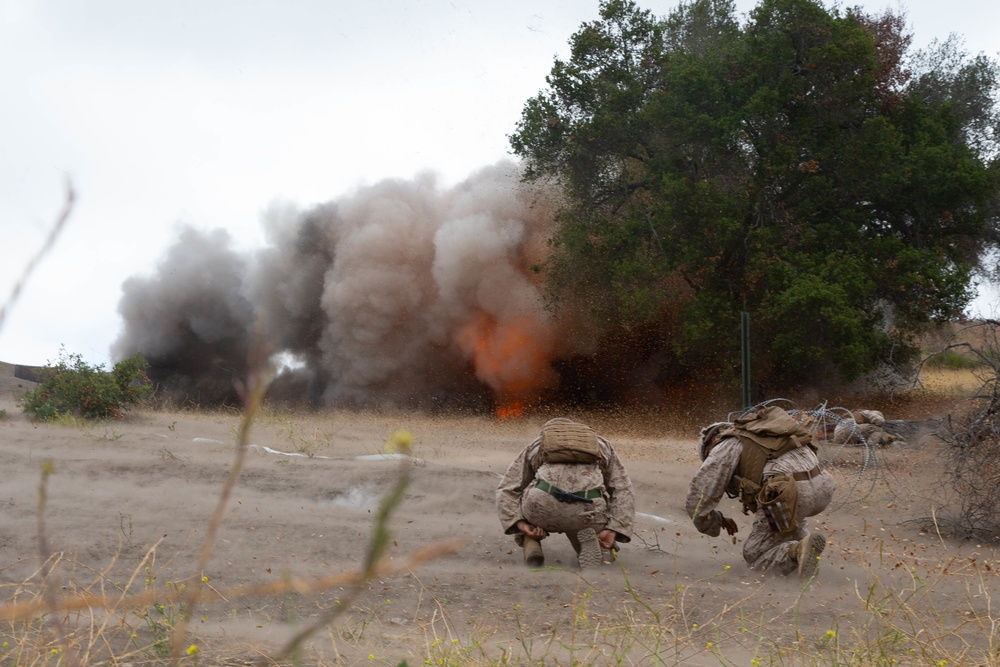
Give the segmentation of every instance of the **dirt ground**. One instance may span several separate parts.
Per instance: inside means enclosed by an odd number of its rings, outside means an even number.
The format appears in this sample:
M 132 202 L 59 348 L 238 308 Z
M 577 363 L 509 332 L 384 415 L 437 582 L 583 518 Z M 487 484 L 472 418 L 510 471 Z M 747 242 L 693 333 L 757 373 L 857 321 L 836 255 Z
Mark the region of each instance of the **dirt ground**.
M 55 557 L 48 584 L 58 600 L 86 591 L 119 600 L 160 591 L 165 601 L 180 585 L 195 586 L 202 577 L 208 594 L 195 613 L 184 644 L 198 646 L 198 664 L 248 664 L 273 657 L 290 637 L 339 607 L 346 610 L 305 642 L 299 655 L 303 664 L 729 664 L 835 664 L 891 664 L 1000 664 L 997 610 L 991 609 L 991 591 L 998 591 L 996 546 L 940 537 L 929 520 L 941 500 L 937 449 L 929 438 L 866 454 L 865 449 L 825 446 L 822 453 L 840 486 L 832 508 L 810 524 L 830 539 L 816 580 L 765 578 L 747 569 L 741 555 L 742 539 L 751 525 L 731 500 L 722 509 L 740 523 L 739 541 L 701 536 L 682 512 L 687 485 L 698 464 L 693 422 L 719 420 L 725 414 L 693 415 L 688 426 L 646 417 L 567 414 L 590 424 L 614 443 L 635 484 L 638 513 L 634 540 L 620 549 L 618 563 L 580 572 L 566 537 L 556 534 L 545 541 L 547 567 L 528 570 L 512 539 L 501 534 L 493 500 L 497 481 L 515 454 L 533 438 L 550 413 L 503 421 L 484 416 L 434 416 L 384 412 L 300 414 L 266 411 L 254 422 L 247 455 L 204 572 L 196 568 L 225 479 L 234 464 L 239 417 L 236 413 L 139 411 L 120 422 L 84 425 L 32 423 L 16 405 L 23 383 L 6 376 L 0 387 L 0 461 L 0 583 L 4 608 L 40 596 L 42 537 Z M 163 658 L 154 640 L 177 619 L 174 606 L 114 607 L 109 623 L 94 609 L 64 616 L 78 631 L 75 647 L 93 665 L 115 654 L 121 663 L 142 664 Z M 389 519 L 389 565 L 399 566 L 416 550 L 459 537 L 462 545 L 454 552 L 364 584 L 355 598 L 347 585 L 316 584 L 278 595 L 232 595 L 236 587 L 348 573 L 362 565 L 382 496 L 397 480 L 405 464 L 412 476 L 403 501 Z M 46 664 L 44 651 L 61 652 L 55 629 L 3 620 L 2 664 Z M 413 434 L 415 462 L 384 456 L 386 441 L 400 428 Z M 45 461 L 55 466 L 41 491 Z M 886 413 L 889 419 L 913 419 L 920 415 Z

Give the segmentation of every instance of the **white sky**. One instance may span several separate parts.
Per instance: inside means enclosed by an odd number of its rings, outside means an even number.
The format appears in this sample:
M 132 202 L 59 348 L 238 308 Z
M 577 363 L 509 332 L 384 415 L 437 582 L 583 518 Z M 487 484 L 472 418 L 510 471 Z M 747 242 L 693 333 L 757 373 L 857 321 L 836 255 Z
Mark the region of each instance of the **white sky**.
M 557 54 L 566 55 L 568 39 L 583 22 L 597 19 L 598 0 L 144 0 L 0 0 L 0 238 L 7 245 L 0 266 L 0 303 L 5 302 L 62 206 L 67 177 L 77 191 L 77 203 L 64 231 L 0 323 L 0 361 L 39 365 L 56 359 L 61 345 L 92 363 L 110 365 L 109 348 L 122 326 L 116 310 L 125 278 L 154 273 L 180 222 L 203 228 L 225 227 L 246 250 L 262 244 L 259 214 L 275 199 L 287 199 L 304 207 L 335 198 L 387 177 L 409 178 L 429 169 L 447 186 L 508 155 L 507 137 L 514 129 L 525 101 L 540 90 Z M 969 52 L 999 57 L 1000 4 L 995 1 L 870 0 L 859 3 L 873 11 L 889 7 L 907 11 L 918 47 L 954 32 L 963 35 Z M 673 1 L 640 0 L 639 5 L 663 16 L 677 3 Z M 984 298 L 979 308 L 992 314 L 993 296 Z M 736 1 L 742 13 L 756 5 L 752 0 Z

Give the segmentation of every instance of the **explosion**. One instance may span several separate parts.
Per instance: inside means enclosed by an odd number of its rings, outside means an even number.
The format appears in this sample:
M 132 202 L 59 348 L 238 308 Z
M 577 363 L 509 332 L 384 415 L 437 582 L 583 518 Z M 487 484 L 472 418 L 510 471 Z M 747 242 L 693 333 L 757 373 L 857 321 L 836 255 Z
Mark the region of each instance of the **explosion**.
M 496 409 L 496 415 L 500 420 L 517 419 L 522 417 L 524 409 L 524 402 L 516 399 L 511 401 L 499 402 Z
M 476 377 L 492 388 L 496 399 L 496 415 L 501 418 L 521 417 L 525 404 L 538 397 L 543 390 L 556 384 L 557 378 L 551 366 L 553 347 L 551 331 L 546 322 L 529 316 L 519 316 L 503 322 L 486 313 L 480 313 L 478 317 L 458 331 L 457 340 L 461 348 L 474 362 Z
M 128 279 L 118 308 L 125 324 L 111 354 L 118 359 L 140 352 L 151 362 L 150 375 L 164 392 L 203 404 L 231 400 L 233 381 L 245 375 L 248 344 L 259 326 L 276 353 L 302 362 L 277 379 L 322 405 L 494 406 L 498 415 L 515 415 L 558 381 L 552 362 L 560 354 L 578 354 L 543 304 L 537 277 L 528 267 L 541 261 L 553 218 L 549 192 L 523 183 L 517 165 L 505 161 L 476 173 L 451 189 L 440 189 L 432 176 L 384 181 L 303 212 L 290 205 L 273 205 L 263 219 L 269 243 L 249 258 L 232 250 L 226 232 L 186 229 L 150 277 Z

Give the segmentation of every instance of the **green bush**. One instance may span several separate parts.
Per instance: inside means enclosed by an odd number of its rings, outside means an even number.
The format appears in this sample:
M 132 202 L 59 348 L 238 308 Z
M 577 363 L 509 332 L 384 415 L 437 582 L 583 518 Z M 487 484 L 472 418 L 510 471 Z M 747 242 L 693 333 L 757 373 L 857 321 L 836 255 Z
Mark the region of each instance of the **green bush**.
M 954 350 L 946 350 L 931 357 L 927 360 L 926 365 L 931 368 L 950 370 L 967 370 L 979 367 L 984 364 L 981 360 Z
M 22 404 L 23 411 L 43 420 L 50 420 L 65 416 L 73 416 L 87 418 L 122 418 L 127 409 L 152 392 L 152 384 L 145 373 L 149 363 L 138 353 L 116 364 L 110 373 L 104 371 L 103 365 L 92 366 L 85 363 L 80 354 L 70 354 L 61 349 L 57 364 L 46 366 L 42 371 L 43 380 L 38 387 L 26 392 Z

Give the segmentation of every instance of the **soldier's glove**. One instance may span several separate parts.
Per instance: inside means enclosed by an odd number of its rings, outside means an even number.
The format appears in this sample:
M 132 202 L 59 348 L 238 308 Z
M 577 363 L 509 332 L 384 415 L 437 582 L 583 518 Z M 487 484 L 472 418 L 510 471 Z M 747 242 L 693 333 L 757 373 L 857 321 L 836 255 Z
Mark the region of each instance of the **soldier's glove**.
M 734 520 L 724 516 L 721 511 L 716 510 L 715 513 L 721 528 L 725 530 L 730 535 L 734 535 L 738 530 L 738 526 Z

